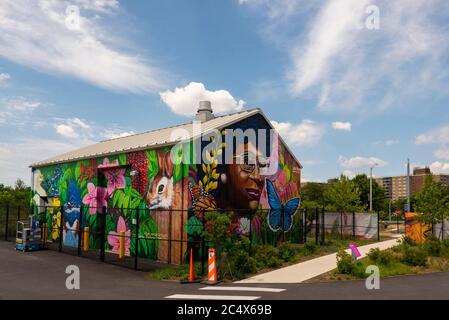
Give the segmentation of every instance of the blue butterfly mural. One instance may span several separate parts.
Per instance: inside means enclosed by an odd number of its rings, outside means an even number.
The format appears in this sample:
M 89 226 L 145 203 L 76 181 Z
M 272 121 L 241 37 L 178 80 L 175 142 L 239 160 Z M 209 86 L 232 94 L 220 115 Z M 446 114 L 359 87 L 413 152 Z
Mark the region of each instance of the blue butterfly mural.
M 273 182 L 266 178 L 266 185 L 267 189 L 268 201 L 270 206 L 270 210 L 267 219 L 269 228 L 274 232 L 281 230 L 285 232 L 289 231 L 293 224 L 293 218 L 300 204 L 300 199 L 299 197 L 288 200 L 283 206 L 274 186 Z

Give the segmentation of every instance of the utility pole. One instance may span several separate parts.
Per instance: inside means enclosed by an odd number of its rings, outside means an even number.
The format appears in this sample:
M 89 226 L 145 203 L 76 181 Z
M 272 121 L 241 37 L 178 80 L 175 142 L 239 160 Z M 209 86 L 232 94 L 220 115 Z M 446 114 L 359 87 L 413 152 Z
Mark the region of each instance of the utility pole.
M 372 196 L 373 190 L 372 183 L 373 173 L 373 169 L 376 165 L 377 167 L 377 163 L 374 163 L 370 168 L 370 192 L 369 196 L 370 208 L 370 212 L 372 212 L 373 208 L 373 194 Z
M 410 212 L 411 212 L 411 208 L 410 193 L 410 159 L 407 159 L 407 211 Z

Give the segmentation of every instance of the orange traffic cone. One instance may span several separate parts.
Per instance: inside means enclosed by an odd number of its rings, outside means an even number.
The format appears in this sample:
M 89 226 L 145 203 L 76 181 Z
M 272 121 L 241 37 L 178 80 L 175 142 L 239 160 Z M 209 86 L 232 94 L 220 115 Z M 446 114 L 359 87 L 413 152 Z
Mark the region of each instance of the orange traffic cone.
M 191 248 L 190 251 L 190 263 L 189 278 L 188 280 L 184 279 L 183 278 L 180 282 L 183 284 L 190 283 L 196 283 L 200 281 L 195 279 L 194 268 L 193 250 L 193 248 Z
M 216 254 L 214 249 L 210 248 L 208 251 L 208 280 L 206 281 L 201 282 L 201 283 L 209 285 L 215 285 L 219 283 L 216 262 Z

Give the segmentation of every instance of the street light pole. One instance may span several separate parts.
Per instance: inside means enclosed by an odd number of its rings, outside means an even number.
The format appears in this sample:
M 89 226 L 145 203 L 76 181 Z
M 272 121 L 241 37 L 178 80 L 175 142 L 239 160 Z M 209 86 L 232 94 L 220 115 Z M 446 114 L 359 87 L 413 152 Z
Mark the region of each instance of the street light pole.
M 410 159 L 407 159 L 407 211 L 410 212 L 411 212 L 411 208 L 410 191 Z
M 370 167 L 370 209 L 369 209 L 371 213 L 372 209 L 372 175 L 373 167 Z
M 373 169 L 376 165 L 377 167 L 377 163 L 374 163 L 370 168 L 370 193 L 369 197 L 370 207 L 369 209 L 371 213 L 373 210 L 373 198 L 372 191 L 373 193 L 372 181 Z

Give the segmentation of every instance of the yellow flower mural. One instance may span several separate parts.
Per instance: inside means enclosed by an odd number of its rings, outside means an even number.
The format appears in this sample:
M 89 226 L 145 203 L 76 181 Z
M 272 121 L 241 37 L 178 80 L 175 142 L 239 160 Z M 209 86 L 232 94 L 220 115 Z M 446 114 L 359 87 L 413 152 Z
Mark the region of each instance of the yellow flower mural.
M 51 231 L 52 238 L 53 240 L 57 240 L 59 238 L 59 234 L 61 223 L 61 212 L 57 212 L 57 214 L 54 214 L 52 218 L 52 233 Z
M 205 153 L 207 164 L 203 163 L 201 167 L 204 175 L 203 179 L 198 182 L 199 186 L 205 190 L 203 191 L 209 192 L 218 188 L 218 179 L 220 175 L 217 171 L 218 163 L 218 159 L 222 154 L 223 149 L 225 146 L 225 142 L 222 142 L 219 148 L 213 147 Z M 214 138 L 213 135 L 210 139 L 211 142 L 214 142 Z M 223 130 L 221 135 L 225 135 L 225 131 Z

